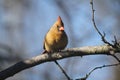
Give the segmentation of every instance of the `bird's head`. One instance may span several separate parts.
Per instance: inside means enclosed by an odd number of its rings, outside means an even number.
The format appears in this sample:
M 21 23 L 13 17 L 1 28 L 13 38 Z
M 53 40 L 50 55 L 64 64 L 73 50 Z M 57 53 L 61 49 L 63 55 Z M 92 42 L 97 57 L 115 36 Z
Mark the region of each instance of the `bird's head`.
M 55 32 L 60 32 L 58 33 L 64 32 L 64 25 L 60 16 L 58 16 L 58 18 L 56 22 L 54 24 L 52 28 L 51 26 L 51 30 Z

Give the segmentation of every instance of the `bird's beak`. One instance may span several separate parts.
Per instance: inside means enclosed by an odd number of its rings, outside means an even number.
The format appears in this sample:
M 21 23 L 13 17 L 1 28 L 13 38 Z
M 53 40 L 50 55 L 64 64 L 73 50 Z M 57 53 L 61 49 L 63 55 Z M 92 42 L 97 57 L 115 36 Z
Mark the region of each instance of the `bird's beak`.
M 59 29 L 60 31 L 64 31 L 64 27 L 60 27 Z

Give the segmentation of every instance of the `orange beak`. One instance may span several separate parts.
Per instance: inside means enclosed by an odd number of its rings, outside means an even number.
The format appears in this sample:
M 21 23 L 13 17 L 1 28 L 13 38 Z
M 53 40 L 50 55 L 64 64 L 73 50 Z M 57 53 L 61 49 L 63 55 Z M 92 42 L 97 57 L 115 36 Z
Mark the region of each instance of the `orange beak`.
M 62 31 L 64 30 L 64 27 L 60 27 L 59 30 Z

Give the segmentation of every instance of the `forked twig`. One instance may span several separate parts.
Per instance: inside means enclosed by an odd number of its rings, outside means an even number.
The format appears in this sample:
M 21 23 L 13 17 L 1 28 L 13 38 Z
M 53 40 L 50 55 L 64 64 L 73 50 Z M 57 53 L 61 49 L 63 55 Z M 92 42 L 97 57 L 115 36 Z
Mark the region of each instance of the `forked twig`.
M 88 77 L 96 70 L 101 69 L 107 67 L 117 66 L 120 65 L 120 63 L 116 63 L 116 64 L 104 65 L 96 67 L 93 69 L 87 74 L 86 75 L 85 77 L 76 79 L 74 80 L 87 80 Z
M 107 67 L 117 66 L 120 65 L 120 63 L 118 63 L 116 64 L 104 65 L 97 67 L 96 67 L 89 72 L 86 76 L 86 80 L 95 70 Z
M 93 0 L 90 1 L 90 2 L 92 9 L 91 7 L 92 11 L 92 21 L 95 29 L 101 37 L 103 42 L 113 47 L 114 47 L 114 45 L 108 42 L 105 38 L 105 32 L 103 32 L 103 34 L 100 32 L 96 25 L 94 18 L 95 9 L 94 8 Z

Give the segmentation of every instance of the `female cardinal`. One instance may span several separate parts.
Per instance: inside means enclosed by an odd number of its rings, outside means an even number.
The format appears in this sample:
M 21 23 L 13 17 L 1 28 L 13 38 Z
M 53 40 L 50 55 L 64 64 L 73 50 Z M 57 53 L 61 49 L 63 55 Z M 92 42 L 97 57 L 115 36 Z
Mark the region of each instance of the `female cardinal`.
M 42 53 L 48 52 L 49 53 L 59 51 L 65 48 L 68 42 L 68 39 L 66 34 L 64 30 L 64 25 L 62 21 L 60 15 L 57 20 L 54 24 L 50 29 L 46 35 L 44 41 L 44 50 L 46 50 Z M 69 80 L 71 79 L 69 77 L 64 70 L 56 60 L 53 62 L 55 62 L 57 66 L 61 69 L 64 74 L 68 79 Z
M 64 30 L 64 25 L 62 21 L 60 15 L 57 20 L 54 24 L 50 29 L 46 35 L 44 41 L 44 50 L 48 52 L 53 52 L 61 50 L 65 48 L 68 42 L 68 39 L 66 34 Z

